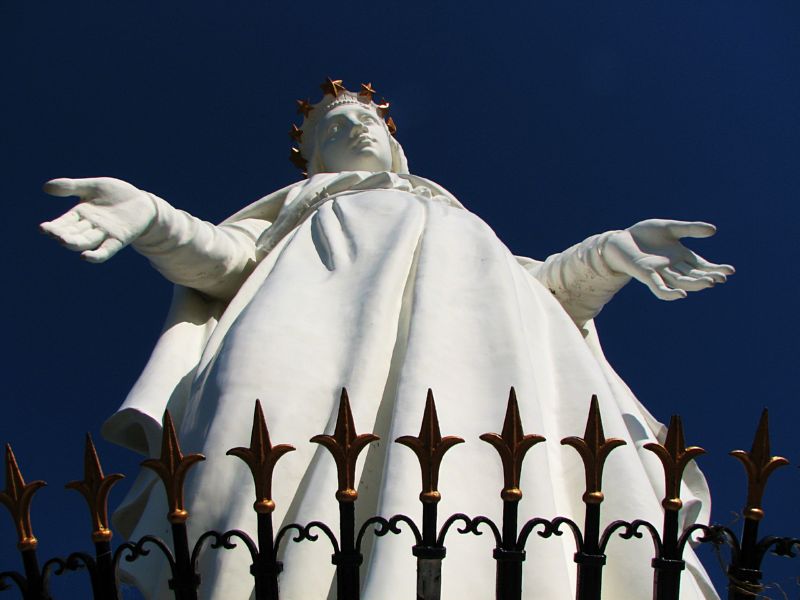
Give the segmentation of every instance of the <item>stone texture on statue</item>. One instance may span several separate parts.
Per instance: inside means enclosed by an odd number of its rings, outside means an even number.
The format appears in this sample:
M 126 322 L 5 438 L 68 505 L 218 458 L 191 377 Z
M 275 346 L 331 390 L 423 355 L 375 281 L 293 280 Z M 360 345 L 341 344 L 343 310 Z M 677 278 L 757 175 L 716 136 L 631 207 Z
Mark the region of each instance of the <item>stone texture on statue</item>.
M 323 491 L 335 489 L 335 467 L 305 440 L 333 427 L 339 390 L 347 386 L 357 426 L 389 440 L 416 432 L 428 388 L 435 390 L 441 427 L 468 440 L 451 453 L 440 475 L 441 514 L 460 512 L 498 517 L 501 480 L 493 454 L 477 437 L 502 423 L 509 387 L 516 387 L 521 415 L 531 429 L 553 441 L 580 433 L 591 394 L 597 394 L 607 435 L 627 440 L 606 467 L 605 488 L 625 493 L 607 493 L 603 517 L 660 521 L 662 479 L 656 459 L 640 448 L 664 430 L 641 405 L 604 359 L 591 320 L 618 289 L 634 277 L 667 301 L 724 281 L 734 269 L 705 261 L 680 243 L 682 236 L 706 237 L 715 231 L 710 224 L 652 220 L 592 237 L 542 262 L 513 256 L 487 225 L 438 184 L 409 174 L 405 157 L 371 98 L 335 89 L 306 112 L 298 153 L 310 177 L 267 196 L 215 226 L 116 179 L 52 180 L 45 189 L 54 195 L 78 195 L 83 202 L 41 229 L 91 261 L 102 262 L 129 243 L 177 287 L 165 328 L 143 373 L 118 412 L 103 426 L 106 437 L 144 454 L 157 454 L 161 415 L 167 406 L 175 418 L 184 447 L 208 456 L 186 487 L 191 533 L 236 528 L 252 530 L 253 485 L 246 467 L 224 454 L 247 441 L 254 399 L 260 398 L 274 439 L 298 447 L 279 465 L 275 480 L 276 524 L 316 519 L 336 523 L 336 502 Z M 532 453 L 522 474 L 522 515 L 581 517 L 582 474 L 577 458 L 556 444 L 542 444 L 543 450 Z M 359 514 L 417 514 L 418 468 L 411 453 L 393 444 L 375 443 L 359 468 Z M 464 539 L 449 549 L 444 565 L 443 598 L 491 598 L 494 576 L 488 541 Z M 365 600 L 413 598 L 415 565 L 406 543 L 376 543 L 362 568 Z M 293 544 L 286 547 L 280 597 L 290 600 L 327 597 L 333 575 L 328 549 L 321 544 Z M 575 568 L 567 536 L 536 546 L 536 570 L 526 571 L 525 598 L 574 598 Z M 625 546 L 610 544 L 604 589 L 607 598 L 649 598 L 653 579 L 644 547 L 633 541 Z M 151 474 L 143 472 L 114 521 L 125 535 L 165 534 L 164 501 Z M 201 561 L 202 599 L 247 599 L 252 589 L 247 559 L 235 553 L 206 553 Z M 693 466 L 686 470 L 683 518 L 689 522 L 708 517 L 708 494 L 702 474 Z M 149 598 L 167 598 L 167 573 L 159 564 L 138 562 L 126 572 Z M 717 597 L 696 557 L 690 554 L 681 597 L 696 600 Z

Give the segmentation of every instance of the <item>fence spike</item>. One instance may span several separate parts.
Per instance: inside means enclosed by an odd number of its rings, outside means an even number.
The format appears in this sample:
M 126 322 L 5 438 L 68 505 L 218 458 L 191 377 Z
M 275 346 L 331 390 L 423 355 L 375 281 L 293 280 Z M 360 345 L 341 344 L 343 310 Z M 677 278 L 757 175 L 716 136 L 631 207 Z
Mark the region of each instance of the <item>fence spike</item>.
M 336 464 L 338 477 L 338 489 L 335 497 L 341 502 L 355 502 L 358 496 L 355 486 L 355 476 L 356 462 L 359 454 L 369 443 L 381 439 L 373 433 L 357 435 L 346 389 L 342 387 L 337 419 L 333 435 L 320 434 L 312 437 L 310 441 L 324 446 L 332 455 Z
M 185 523 L 188 518 L 189 514 L 184 505 L 184 482 L 189 469 L 199 462 L 205 460 L 204 456 L 198 453 L 183 455 L 179 443 L 172 418 L 168 410 L 164 412 L 161 453 L 159 459 L 149 459 L 142 461 L 141 466 L 153 470 L 161 478 L 166 490 L 169 510 L 168 517 L 171 524 Z
M 703 448 L 696 446 L 686 447 L 681 416 L 673 415 L 670 421 L 664 445 L 655 442 L 647 443 L 643 447 L 656 455 L 662 463 L 665 475 L 665 495 L 662 501 L 662 506 L 668 511 L 678 511 L 683 506 L 680 497 L 680 485 L 683 473 L 690 460 L 707 452 Z
M 124 475 L 115 473 L 108 476 L 104 475 L 91 435 L 87 432 L 86 437 L 84 455 L 84 479 L 68 482 L 65 487 L 79 492 L 84 498 L 88 504 L 92 526 L 92 541 L 97 542 L 108 541 L 112 540 L 112 533 L 109 527 L 108 516 L 108 496 L 112 487 L 119 481 L 124 478 Z
M 592 395 L 585 433 L 583 438 L 573 436 L 562 439 L 560 444 L 572 446 L 580 455 L 584 463 L 586 482 L 586 491 L 582 500 L 587 504 L 599 504 L 603 501 L 602 484 L 602 474 L 605 461 L 612 450 L 619 446 L 626 445 L 624 440 L 616 438 L 605 439 L 597 396 Z
M 764 513 L 761 504 L 767 481 L 770 475 L 778 468 L 790 464 L 785 457 L 771 455 L 768 424 L 768 411 L 766 407 L 762 412 L 750 452 L 735 450 L 728 453 L 740 461 L 744 466 L 748 479 L 747 503 L 744 512 L 745 519 L 762 520 Z
M 18 547 L 21 551 L 32 550 L 37 547 L 38 542 L 33 532 L 31 523 L 30 508 L 33 496 L 39 489 L 45 486 L 46 482 L 39 480 L 26 484 L 19 468 L 11 446 L 7 443 L 5 456 L 6 486 L 4 491 L 0 493 L 0 502 L 5 505 L 10 513 L 18 535 Z
M 272 498 L 272 478 L 275 465 L 280 458 L 287 453 L 296 450 L 293 446 L 285 444 L 272 445 L 260 401 L 256 399 L 250 444 L 249 448 L 243 447 L 238 447 L 228 450 L 226 454 L 238 457 L 248 465 L 254 479 L 256 494 L 256 500 L 253 506 L 255 511 L 260 514 L 273 512 L 276 504 Z
M 455 436 L 441 436 L 440 427 L 433 394 L 431 389 L 428 389 L 423 418 L 418 436 L 401 436 L 394 441 L 409 448 L 415 453 L 420 464 L 422 477 L 422 490 L 419 497 L 422 503 L 436 503 L 442 498 L 438 490 L 439 469 L 444 455 L 447 451 L 456 445 L 465 442 L 462 438 Z

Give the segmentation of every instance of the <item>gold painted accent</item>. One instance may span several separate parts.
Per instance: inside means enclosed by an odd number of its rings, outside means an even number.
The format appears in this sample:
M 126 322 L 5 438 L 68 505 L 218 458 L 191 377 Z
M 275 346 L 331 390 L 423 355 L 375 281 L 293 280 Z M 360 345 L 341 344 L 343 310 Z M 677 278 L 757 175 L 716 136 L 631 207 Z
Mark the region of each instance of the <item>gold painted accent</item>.
M 397 131 L 397 127 L 392 117 L 388 117 L 388 119 L 386 119 L 387 126 L 389 133 L 393 136 L 395 135 Z
M 683 472 L 690 461 L 706 452 L 703 448 L 695 446 L 686 447 L 681 417 L 673 414 L 670 421 L 664 445 L 655 442 L 647 443 L 643 447 L 651 451 L 658 457 L 662 464 L 665 476 L 665 496 L 662 501 L 662 506 L 669 511 L 677 511 L 681 509 L 680 488 Z
M 501 434 L 493 433 L 485 433 L 481 435 L 480 439 L 492 445 L 497 451 L 501 458 L 504 474 L 504 486 L 501 492 L 501 498 L 505 501 L 517 501 L 521 499 L 523 494 L 519 486 L 523 461 L 526 453 L 535 445 L 546 440 L 543 436 L 535 434 L 526 435 L 523 431 L 515 389 L 511 387 L 503 427 Z
M 368 101 L 372 101 L 373 98 L 376 92 L 372 86 L 372 82 L 366 84 L 362 83 L 360 85 L 360 91 L 358 92 L 358 96 L 363 97 Z
M 92 524 L 92 541 L 97 542 L 106 542 L 112 540 L 112 533 L 109 527 L 108 516 L 108 496 L 111 488 L 125 476 L 121 474 L 112 474 L 108 476 L 104 475 L 91 435 L 87 433 L 86 438 L 84 456 L 84 480 L 78 480 L 67 483 L 65 488 L 77 490 L 85 499 L 89 508 Z
M 388 115 L 390 107 L 390 103 L 383 98 L 381 104 L 376 105 L 376 111 L 382 118 L 386 119 Z
M 592 395 L 585 433 L 583 438 L 573 436 L 562 439 L 560 444 L 572 446 L 580 455 L 584 464 L 586 484 L 586 490 L 582 499 L 585 504 L 600 504 L 604 498 L 602 491 L 602 474 L 605 460 L 614 448 L 627 444 L 624 440 L 616 438 L 605 439 L 597 396 Z
M 296 124 L 292 124 L 292 128 L 289 132 L 289 137 L 297 143 L 301 143 L 302 139 L 303 132 L 301 128 L 299 128 Z
M 271 443 L 260 400 L 256 400 L 249 448 L 238 447 L 228 450 L 226 454 L 238 457 L 246 463 L 250 469 L 255 483 L 256 500 L 253 506 L 256 513 L 265 514 L 273 512 L 275 508 L 275 504 L 272 498 L 272 481 L 274 466 L 281 457 L 287 453 L 296 450 L 292 445 L 281 444 L 273 447 Z
M 308 99 L 305 100 L 300 99 L 296 100 L 297 108 L 297 114 L 299 114 L 306 118 L 307 118 L 313 109 L 313 106 Z
M 441 437 L 439 422 L 432 390 L 428 389 L 423 418 L 418 437 L 404 436 L 397 438 L 395 442 L 410 448 L 416 455 L 421 467 L 422 483 L 422 490 L 419 497 L 423 503 L 436 503 L 442 498 L 438 490 L 438 482 L 440 465 L 445 453 L 454 446 L 465 441 L 461 438 L 456 436 Z
M 372 434 L 357 435 L 347 392 L 344 387 L 341 393 L 337 419 L 333 436 L 321 434 L 312 437 L 310 441 L 324 446 L 332 455 L 336 463 L 338 478 L 338 490 L 336 494 L 336 499 L 341 502 L 353 502 L 359 497 L 354 484 L 356 463 L 359 454 L 369 443 L 379 440 L 379 436 Z
M 764 513 L 761 504 L 768 477 L 778 468 L 790 463 L 785 457 L 771 456 L 768 425 L 768 412 L 765 408 L 761 415 L 752 446 L 751 451 L 735 450 L 729 453 L 740 461 L 744 466 L 748 479 L 747 504 L 744 511 L 745 518 L 756 521 L 762 520 Z
M 292 147 L 291 150 L 290 157 L 289 157 L 292 164 L 304 172 L 307 168 L 308 161 L 303 157 L 301 152 L 298 148 Z
M 158 459 L 146 459 L 140 465 L 154 471 L 162 481 L 166 489 L 169 510 L 167 519 L 174 524 L 184 523 L 188 519 L 189 515 L 184 506 L 184 481 L 189 469 L 199 462 L 206 460 L 202 454 L 197 453 L 184 456 L 181 451 L 172 418 L 168 410 L 164 412 L 161 454 Z
M 342 84 L 342 80 L 332 80 L 329 76 L 320 86 L 320 87 L 325 95 L 332 95 L 335 99 L 340 92 L 346 91 L 345 87 Z
M 21 551 L 34 550 L 39 543 L 33 533 L 30 514 L 30 506 L 34 493 L 47 484 L 43 481 L 39 480 L 26 484 L 23 478 L 10 444 L 7 444 L 5 461 L 6 481 L 5 491 L 0 492 L 0 502 L 5 505 L 10 513 L 18 535 L 18 547 Z

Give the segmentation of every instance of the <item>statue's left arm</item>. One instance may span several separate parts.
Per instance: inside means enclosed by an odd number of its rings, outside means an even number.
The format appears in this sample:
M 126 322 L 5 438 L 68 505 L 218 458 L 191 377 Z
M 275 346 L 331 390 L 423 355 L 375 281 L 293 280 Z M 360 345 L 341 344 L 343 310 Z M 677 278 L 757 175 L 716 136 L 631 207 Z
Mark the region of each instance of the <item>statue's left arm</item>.
M 644 283 L 657 298 L 664 300 L 676 300 L 686 297 L 688 292 L 701 290 L 724 282 L 735 270 L 729 265 L 711 263 L 684 246 L 680 240 L 686 237 L 701 238 L 713 235 L 716 227 L 707 223 L 652 219 L 638 223 L 623 231 L 613 231 L 593 236 L 561 253 L 551 256 L 542 263 L 528 263 L 523 266 L 552 292 L 579 327 L 598 314 L 604 305 L 632 278 Z

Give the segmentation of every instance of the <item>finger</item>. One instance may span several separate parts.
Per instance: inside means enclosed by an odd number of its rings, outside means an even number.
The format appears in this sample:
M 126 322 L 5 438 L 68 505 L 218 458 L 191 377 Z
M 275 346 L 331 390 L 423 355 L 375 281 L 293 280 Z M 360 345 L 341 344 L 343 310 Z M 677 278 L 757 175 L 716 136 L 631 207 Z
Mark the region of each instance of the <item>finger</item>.
M 735 269 L 732 265 L 711 263 L 699 255 L 693 254 L 690 264 L 694 262 L 694 267 L 707 271 L 712 271 L 720 273 L 727 276 L 735 274 Z
M 656 268 L 663 270 L 668 266 L 660 262 L 652 261 L 653 265 L 644 265 L 637 262 L 635 271 L 633 275 L 637 280 L 647 285 L 653 294 L 660 299 L 668 301 L 680 299 L 686 297 L 687 292 L 681 289 L 670 288 L 666 284 Z
M 75 211 L 71 210 L 52 221 L 41 223 L 39 227 L 42 232 L 49 235 L 58 236 L 60 233 L 78 222 L 81 218 Z
M 694 238 L 706 238 L 714 235 L 716 231 L 716 227 L 709 223 L 697 221 L 695 222 L 673 221 L 667 221 L 667 228 L 670 234 L 677 238 L 689 237 Z
M 93 228 L 94 226 L 92 222 L 79 216 L 79 220 L 71 224 L 65 226 L 63 229 L 65 233 L 74 234 L 78 234 Z
M 58 178 L 49 181 L 44 184 L 43 189 L 45 192 L 53 196 L 64 197 L 76 195 L 82 198 L 89 196 L 97 189 L 98 178 L 84 178 L 78 179 L 62 178 Z
M 112 257 L 125 246 L 119 239 L 109 237 L 96 249 L 84 251 L 81 255 L 81 258 L 91 263 L 100 263 L 105 261 Z
M 709 277 L 716 283 L 725 283 L 727 279 L 726 275 L 717 271 L 708 271 L 692 267 L 689 263 L 683 261 L 679 261 L 672 264 L 671 268 L 682 275 L 684 275 L 695 278 L 702 278 Z
M 98 248 L 108 237 L 106 233 L 99 229 L 94 228 L 78 234 L 67 234 L 60 236 L 61 243 L 70 250 L 77 251 L 93 250 Z
M 671 287 L 688 291 L 697 291 L 714 286 L 716 282 L 711 277 L 704 275 L 697 277 L 689 276 L 678 272 L 670 268 L 666 268 L 661 273 L 662 277 Z

